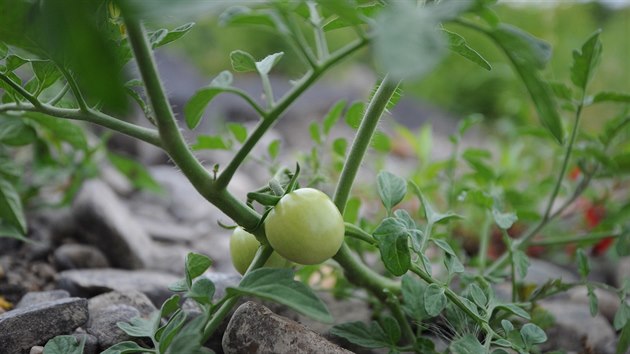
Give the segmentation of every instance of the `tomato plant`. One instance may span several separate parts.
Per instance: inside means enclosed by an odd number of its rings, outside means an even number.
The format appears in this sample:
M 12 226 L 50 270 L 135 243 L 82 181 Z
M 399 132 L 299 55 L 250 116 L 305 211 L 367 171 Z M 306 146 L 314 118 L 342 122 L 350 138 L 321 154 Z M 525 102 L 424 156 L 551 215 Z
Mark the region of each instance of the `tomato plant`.
M 334 204 L 327 195 L 318 190 L 310 188 L 301 188 L 284 195 L 271 211 L 265 220 L 264 225 L 266 236 L 273 249 L 285 258 L 299 264 L 308 265 L 321 263 L 334 256 L 343 244 L 345 230 L 343 218 Z
M 254 258 L 260 246 L 260 244 L 254 235 L 244 230 L 240 227 L 236 227 L 233 232 L 230 238 L 230 253 L 232 262 L 235 268 L 240 273 L 244 275 Z M 288 267 L 291 262 L 274 252 L 265 263 L 263 267 L 279 268 Z

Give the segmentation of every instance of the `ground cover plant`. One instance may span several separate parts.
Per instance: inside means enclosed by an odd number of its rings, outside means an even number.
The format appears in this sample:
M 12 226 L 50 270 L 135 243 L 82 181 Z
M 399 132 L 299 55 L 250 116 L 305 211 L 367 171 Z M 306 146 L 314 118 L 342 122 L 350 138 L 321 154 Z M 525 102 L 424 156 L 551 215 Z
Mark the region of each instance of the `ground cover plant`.
M 319 268 L 311 266 L 331 259 L 338 278 L 333 292 L 344 295 L 362 288 L 371 303 L 381 304 L 372 323 L 353 322 L 333 326 L 332 333 L 366 348 L 387 348 L 392 352 L 432 352 L 436 350 L 425 329 L 445 320 L 452 326 L 447 350 L 453 353 L 534 353 L 548 337 L 536 318 L 538 300 L 578 286 L 587 286 L 591 313 L 599 312 L 595 290 L 601 287 L 618 295 L 620 305 L 613 325 L 621 333 L 616 353 L 625 353 L 630 346 L 630 307 L 626 302 L 630 280 L 618 288 L 588 279 L 592 254 L 609 253 L 616 257 L 630 255 L 628 181 L 630 169 L 628 93 L 589 91 L 589 85 L 604 51 L 598 30 L 585 39 L 564 69 L 570 73 L 570 82 L 546 81 L 541 72 L 551 55 L 550 44 L 500 20 L 493 10 L 494 0 L 448 1 L 266 1 L 227 7 L 219 16 L 224 25 L 269 29 L 293 48 L 303 65 L 302 74 L 282 96 L 274 94 L 269 74 L 285 55 L 281 51 L 256 58 L 243 49 L 227 52 L 233 68 L 218 73 L 208 86 L 201 88 L 185 103 L 183 121 L 193 131 L 202 121 L 206 107 L 220 94 L 236 95 L 261 118 L 252 132 L 236 122 L 225 125 L 230 135 L 199 135 L 193 145 L 184 139 L 160 79 L 152 51 L 183 37 L 195 27 L 191 23 L 168 29 L 151 28 L 152 20 L 194 5 L 139 1 L 1 1 L 2 25 L 0 29 L 0 217 L 1 235 L 26 240 L 27 228 L 23 205 L 34 202 L 47 185 L 61 184 L 65 191 L 62 203 L 70 201 L 83 180 L 98 174 L 93 157 L 101 152 L 106 139 L 90 143 L 74 120 L 96 124 L 161 148 L 203 197 L 232 219 L 237 246 L 232 250 L 236 268 L 244 275 L 239 285 L 214 302 L 215 284 L 201 276 L 213 263 L 208 257 L 191 252 L 185 261 L 185 278 L 170 287 L 175 293 L 150 320 L 140 319 L 118 325 L 131 336 L 149 338 L 150 348 L 131 341 L 113 345 L 105 353 L 207 353 L 203 346 L 242 296 L 249 295 L 278 302 L 317 320 L 330 323 L 333 316 L 305 280 Z M 490 72 L 493 64 L 469 45 L 458 29 L 475 31 L 503 51 L 533 106 L 530 123 L 510 128 L 498 160 L 489 149 L 460 147 L 464 135 L 479 122 L 477 114 L 462 120 L 451 138 L 453 153 L 445 161 L 431 161 L 429 137 L 399 126 L 398 133 L 416 149 L 412 152 L 421 164 L 408 179 L 383 170 L 371 179 L 382 208 L 371 220 L 359 216 L 360 199 L 353 197 L 353 185 L 368 149 L 387 154 L 393 143 L 378 129 L 381 116 L 399 101 L 405 83 L 423 79 L 450 50 Z M 240 200 L 227 190 L 235 174 L 272 126 L 281 123 L 287 108 L 330 69 L 367 47 L 381 77 L 367 102 L 337 102 L 322 119 L 311 123 L 306 134 L 314 146 L 301 160 L 276 163 L 280 141 L 268 145 L 268 183 Z M 576 265 L 582 280 L 574 284 L 552 280 L 534 290 L 520 283 L 527 273 L 530 255 L 548 256 L 564 252 Z M 616 103 L 616 114 L 601 118 L 603 129 L 595 135 L 579 128 L 590 106 Z M 594 200 L 585 217 L 589 228 L 567 227 L 558 220 L 584 195 Z M 234 74 L 256 72 L 260 78 L 263 101 L 232 85 Z M 236 148 L 229 164 L 203 166 L 194 150 Z M 152 188 L 152 183 L 133 162 L 109 153 L 111 163 L 134 175 L 137 185 Z M 83 344 L 62 335 L 46 345 L 46 353 L 80 353 Z M 192 298 L 203 310 L 203 315 L 189 322 L 180 306 L 181 298 Z M 132 101 L 140 107 L 151 128 L 123 119 Z M 355 38 L 332 51 L 326 38 L 341 30 L 350 31 Z M 352 140 L 329 137 L 342 120 L 356 131 Z M 364 264 L 364 254 L 378 254 L 385 271 L 380 273 Z M 509 301 L 498 297 L 492 285 L 507 281 L 511 285 Z M 598 207 L 607 209 L 605 219 L 595 212 Z M 319 190 L 334 185 L 330 197 Z M 467 249 L 465 240 L 474 239 L 476 247 Z M 435 276 L 434 267 L 444 268 L 441 276 Z M 214 11 L 217 4 L 199 2 Z

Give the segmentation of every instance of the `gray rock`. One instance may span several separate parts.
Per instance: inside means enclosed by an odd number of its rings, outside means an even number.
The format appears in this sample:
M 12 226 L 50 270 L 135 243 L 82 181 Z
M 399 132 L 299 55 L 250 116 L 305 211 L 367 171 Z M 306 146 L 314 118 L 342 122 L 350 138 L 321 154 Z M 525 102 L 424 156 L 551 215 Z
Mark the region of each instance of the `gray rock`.
M 578 278 L 576 274 L 566 269 L 549 262 L 534 258 L 530 258 L 530 267 L 528 268 L 528 272 L 524 280 L 524 282 L 532 284 L 541 285 L 551 279 L 562 279 L 564 283 L 577 282 Z
M 98 340 L 95 336 L 90 334 L 79 328 L 72 334 L 80 344 L 85 337 L 84 349 L 82 354 L 98 354 Z
M 63 290 L 49 290 L 51 291 L 31 292 L 25 294 L 20 301 L 15 307 L 15 309 L 23 308 L 42 303 L 61 299 L 70 297 L 70 295 L 67 291 Z
M 63 244 L 54 251 L 53 258 L 55 263 L 60 270 L 73 269 L 102 268 L 106 268 L 110 267 L 109 262 L 104 254 L 98 248 L 89 245 L 75 244 Z
M 182 274 L 185 266 L 185 260 L 187 255 L 190 251 L 190 248 L 185 246 L 174 244 L 167 244 L 158 242 L 154 242 L 152 249 L 152 258 L 146 261 L 146 268 L 154 270 L 167 272 L 173 274 Z
M 204 277 L 212 281 L 215 285 L 215 289 L 214 300 L 218 299 L 224 296 L 228 287 L 236 287 L 242 279 L 242 276 L 238 274 L 208 271 L 201 276 Z
M 598 299 L 598 311 L 612 324 L 616 313 L 620 305 L 620 301 L 618 296 L 612 292 L 601 289 L 595 289 L 595 293 Z M 589 302 L 588 292 L 585 286 L 581 286 L 571 289 L 565 294 L 572 303 L 581 304 L 586 307 L 589 307 Z
M 114 269 L 95 269 L 91 270 L 70 270 L 59 273 L 58 287 L 66 290 L 75 296 L 90 297 L 114 290 L 122 292 L 128 292 L 136 290 L 143 293 L 157 306 L 161 306 L 164 300 L 171 296 L 172 292 L 168 290 L 168 286 L 178 280 L 179 277 L 169 274 L 161 272 L 140 270 L 138 271 L 130 271 Z
M 106 293 L 90 298 L 88 302 L 88 309 L 90 314 L 95 314 L 105 308 L 115 305 L 125 305 L 130 306 L 138 310 L 140 314 L 143 318 L 147 318 L 157 309 L 148 297 L 144 294 L 138 291 L 132 291 L 134 290 L 124 292 L 114 291 Z
M 117 169 L 111 165 L 107 164 L 102 164 L 100 168 L 100 178 L 114 191 L 119 195 L 126 196 L 130 194 L 134 191 L 134 187 L 128 178 L 125 176 Z
M 106 184 L 97 180 L 92 180 L 85 183 L 74 201 L 73 208 L 75 219 L 82 233 L 85 242 L 97 247 L 106 255 L 113 266 L 128 269 L 136 269 L 143 268 L 152 256 L 152 245 L 151 240 L 142 227 L 131 217 L 129 210 Z
M 229 248 L 229 239 L 232 232 L 225 230 L 216 230 L 216 231 L 209 233 L 206 238 L 195 241 L 192 246 L 192 249 L 198 252 L 209 256 L 213 261 L 212 269 L 217 272 L 226 273 L 238 274 L 232 264 Z
M 352 353 L 328 341 L 318 334 L 295 322 L 277 315 L 265 307 L 253 302 L 247 302 L 239 307 L 232 317 L 223 337 L 222 346 L 225 353 L 275 353 L 279 354 L 284 353 L 298 354 L 303 353 Z
M 328 292 L 319 292 L 318 295 L 320 299 L 324 302 L 331 313 L 334 314 L 334 322 L 332 325 L 349 322 L 360 321 L 368 324 L 372 319 L 372 312 L 368 306 L 364 301 L 355 298 L 345 299 L 343 300 L 335 299 L 333 295 Z M 321 334 L 325 334 L 330 329 L 331 325 L 315 321 L 303 315 L 299 315 L 299 322 L 311 329 Z
M 605 317 L 599 314 L 594 317 L 591 316 L 587 305 L 573 303 L 565 301 L 552 301 L 540 301 L 540 306 L 551 314 L 555 319 L 555 324 L 546 330 L 549 340 L 540 347 L 543 351 L 560 349 L 568 351 L 574 350 L 579 352 L 583 351 L 588 352 L 595 352 L 605 354 L 614 353 L 614 345 L 616 342 L 616 337 L 615 332 Z
M 620 259 L 618 264 L 616 268 L 616 273 L 615 280 L 617 287 L 622 287 L 626 281 L 630 283 L 630 256 L 627 256 L 621 259 Z
M 29 354 L 43 354 L 44 350 L 44 347 L 40 346 L 34 346 L 30 349 Z
M 117 326 L 117 322 L 129 322 L 132 318 L 140 316 L 140 312 L 136 308 L 126 305 L 112 305 L 90 313 L 90 318 L 86 327 L 86 331 L 97 338 L 100 350 L 104 350 L 113 345 L 123 341 L 133 340 L 133 339 Z
M 70 333 L 83 324 L 88 320 L 87 300 L 79 298 L 66 298 L 58 300 L 51 301 L 7 312 L 0 316 L 0 347 L 4 353 L 21 353 L 36 345 L 41 345 L 55 336 Z
M 150 236 L 154 240 L 170 243 L 176 243 L 187 244 L 200 238 L 205 234 L 205 231 L 199 229 L 185 224 L 177 223 L 173 221 L 138 216 L 137 220 Z

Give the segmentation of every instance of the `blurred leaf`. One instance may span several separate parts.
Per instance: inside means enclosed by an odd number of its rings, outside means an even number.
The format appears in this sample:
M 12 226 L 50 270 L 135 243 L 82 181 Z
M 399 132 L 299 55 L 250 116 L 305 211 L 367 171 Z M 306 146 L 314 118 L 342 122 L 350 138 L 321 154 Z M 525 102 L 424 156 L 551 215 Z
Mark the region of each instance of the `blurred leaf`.
M 370 142 L 371 147 L 373 147 L 376 151 L 383 152 L 385 153 L 390 151 L 391 149 L 391 143 L 389 137 L 382 132 L 380 131 L 376 131 L 372 138 Z
M 377 189 L 381 200 L 386 209 L 390 212 L 394 206 L 400 203 L 406 195 L 407 189 L 407 184 L 404 179 L 389 172 L 385 171 L 380 171 L 377 176 Z
M 318 123 L 314 121 L 309 126 L 309 130 L 310 136 L 312 140 L 315 144 L 319 145 L 323 142 L 322 141 L 319 124 Z
M 134 160 L 112 152 L 108 151 L 107 155 L 109 160 L 113 166 L 130 180 L 135 188 L 149 190 L 155 192 L 162 192 L 162 186 L 153 178 L 144 165 Z
M 602 46 L 599 36 L 602 30 L 598 30 L 590 36 L 588 40 L 582 45 L 581 52 L 575 49 L 573 52 L 573 63 L 571 67 L 571 79 L 574 85 L 583 90 L 586 90 L 586 87 L 592 76 L 601 58 Z
M 5 220 L 8 224 L 17 228 L 24 236 L 27 231 L 27 225 L 21 200 L 17 191 L 13 185 L 4 179 L 0 179 L 0 218 Z
M 401 336 L 401 330 L 400 326 L 397 321 L 393 317 L 389 316 L 384 316 L 381 321 L 383 330 L 389 338 L 388 342 L 392 344 L 396 344 L 400 340 Z
M 25 233 L 20 232 L 16 226 L 10 225 L 5 224 L 3 221 L 0 221 L 0 238 L 4 237 L 7 238 L 11 238 L 26 242 L 30 240 L 25 237 Z
M 512 255 L 512 260 L 513 260 L 516 272 L 521 279 L 526 277 L 530 264 L 529 259 L 523 251 L 519 250 L 515 250 Z
M 451 354 L 484 354 L 488 352 L 475 336 L 471 334 L 465 334 L 452 342 L 449 347 Z
M 85 151 L 89 148 L 84 130 L 76 124 L 68 120 L 58 118 L 35 112 L 28 112 L 26 115 L 29 121 L 33 122 L 40 132 L 40 135 L 42 135 L 41 131 L 45 131 L 44 135 L 50 135 L 57 141 L 62 141 L 66 142 L 76 149 Z
M 344 138 L 338 138 L 334 140 L 332 145 L 333 149 L 334 152 L 341 157 L 344 157 L 347 149 L 347 140 Z
M 541 328 L 536 325 L 532 323 L 527 323 L 521 328 L 520 333 L 524 342 L 529 346 L 546 342 L 547 341 L 547 337 L 545 333 Z
M 256 62 L 253 56 L 245 51 L 240 50 L 236 50 L 230 53 L 230 58 L 232 65 L 233 69 L 238 72 L 249 72 L 257 70 L 256 66 Z
M 437 212 L 426 198 L 419 188 L 415 183 L 411 182 L 410 183 L 413 189 L 413 191 L 420 200 L 422 204 L 423 211 L 428 223 L 431 224 L 435 224 L 439 222 L 454 218 L 460 218 L 462 217 L 451 212 L 443 213 Z
M 488 302 L 488 298 L 486 296 L 484 292 L 477 284 L 473 283 L 469 286 L 470 290 L 470 294 L 475 304 L 481 308 L 485 308 Z
M 350 322 L 336 325 L 330 329 L 330 333 L 339 337 L 344 338 L 350 342 L 366 348 L 378 348 L 389 347 L 390 344 L 386 334 L 377 322 L 373 321 L 369 327 L 362 322 L 358 321 L 356 322 Z
M 356 197 L 351 197 L 346 204 L 344 211 L 343 217 L 345 222 L 353 223 L 354 224 L 357 222 L 361 205 L 361 200 Z
M 330 109 L 324 118 L 322 124 L 324 135 L 328 135 L 332 127 L 336 124 L 340 117 L 347 103 L 347 100 L 340 100 Z
M 600 92 L 596 94 L 593 98 L 593 103 L 607 102 L 630 103 L 630 93 L 613 92 L 605 91 L 604 92 Z
M 623 328 L 619 336 L 619 340 L 616 349 L 616 354 L 620 354 L 627 353 L 627 351 L 630 347 L 630 322 L 628 322 Z
M 0 143 L 3 144 L 13 146 L 20 146 L 32 143 L 37 137 L 35 130 L 30 126 L 26 124 L 21 118 L 11 118 L 9 119 L 0 119 Z
M 464 38 L 460 35 L 456 33 L 448 31 L 443 29 L 442 31 L 447 35 L 450 50 L 458 54 L 468 60 L 489 71 L 492 69 L 490 63 L 484 58 L 475 50 L 469 46 Z
M 589 300 L 589 309 L 592 317 L 596 316 L 598 312 L 598 299 L 594 290 L 593 286 L 589 284 L 587 284 L 587 292 Z
M 267 76 L 271 70 L 280 60 L 284 54 L 283 52 L 280 52 L 269 55 L 260 61 L 255 63 L 256 70 L 262 75 Z
M 518 219 L 518 218 L 515 213 L 511 212 L 504 213 L 495 208 L 492 209 L 492 214 L 496 224 L 502 229 L 506 230 L 512 227 L 512 226 Z
M 622 329 L 623 327 L 628 325 L 630 322 L 630 305 L 624 302 L 622 302 L 616 313 L 614 317 L 613 324 L 614 328 L 618 331 Z
M 447 299 L 444 293 L 444 288 L 436 284 L 430 284 L 426 289 L 424 295 L 424 306 L 427 313 L 430 317 L 434 317 L 440 314 L 445 307 L 447 303 Z
M 152 47 L 157 48 L 163 46 L 176 40 L 182 37 L 190 31 L 195 24 L 194 22 L 191 22 L 178 27 L 172 30 L 166 30 L 164 35 L 160 36 L 159 40 L 152 41 Z M 157 30 L 160 31 L 162 30 Z
M 495 305 L 495 309 L 501 309 L 528 320 L 532 319 L 531 318 L 529 314 L 519 306 L 509 303 L 511 304 L 500 304 L 496 306 Z
M 40 92 L 54 84 L 56 81 L 62 77 L 61 73 L 53 62 L 49 61 L 34 61 L 30 63 L 34 73 L 39 83 L 37 92 Z
M 578 270 L 579 274 L 584 278 L 586 278 L 590 272 L 591 268 L 590 263 L 584 249 L 581 248 L 577 250 L 577 254 Z
M 542 124 L 561 145 L 564 141 L 564 131 L 560 117 L 556 109 L 556 105 L 553 99 L 552 91 L 546 83 L 539 78 L 537 70 L 544 68 L 551 55 L 551 49 L 550 45 L 515 27 L 502 24 L 497 27 L 487 32 L 505 52 L 513 64 L 517 72 L 523 81 L 531 96 L 540 118 Z
M 464 266 L 456 255 L 452 255 L 447 253 L 446 255 L 445 253 L 444 263 L 447 269 L 447 271 L 449 275 L 453 275 L 455 273 L 463 273 L 465 270 Z
M 244 125 L 237 123 L 227 123 L 227 127 L 235 138 L 239 143 L 243 143 L 246 141 L 247 137 L 247 130 Z
M 376 16 L 383 7 L 383 4 L 376 2 L 378 3 L 369 4 L 356 7 L 356 11 L 358 12 L 358 18 L 338 17 L 334 18 L 323 26 L 323 31 L 329 31 L 342 28 L 363 24 L 367 18 L 372 19 Z
M 281 142 L 279 139 L 274 139 L 269 145 L 267 150 L 268 150 L 269 155 L 273 161 L 274 160 L 275 160 L 279 154 Z
M 392 3 L 381 11 L 375 21 L 376 32 L 374 40 L 374 52 L 375 60 L 393 77 L 398 79 L 409 78 L 420 78 L 431 70 L 441 61 L 446 49 L 445 41 L 442 34 L 437 28 L 437 20 L 428 9 L 413 6 L 410 2 L 397 1 Z
M 260 268 L 246 274 L 239 284 L 237 288 L 227 288 L 227 293 L 250 295 L 269 300 L 274 301 L 287 306 L 294 310 L 315 320 L 325 323 L 331 323 L 333 320 L 325 305 L 313 292 L 309 287 L 299 282 L 294 280 L 294 274 L 292 270 L 286 269 Z
M 549 82 L 550 87 L 555 95 L 557 97 L 568 101 L 572 100 L 573 96 L 573 93 L 570 87 L 563 83 L 559 82 Z
M 184 112 L 186 123 L 189 129 L 193 129 L 198 125 L 201 120 L 203 112 L 212 99 L 230 87 L 233 79 L 232 74 L 228 71 L 223 71 L 214 79 L 212 81 L 208 87 L 198 90 L 190 99 L 186 104 L 184 108 Z
M 106 349 L 105 351 L 101 352 L 101 354 L 122 354 L 141 353 L 145 353 L 147 348 L 142 347 L 138 344 L 134 342 L 130 341 L 125 341 L 116 344 Z
M 263 10 L 254 10 L 245 6 L 233 6 L 224 11 L 219 17 L 219 22 L 222 26 L 233 25 L 259 25 L 276 29 L 278 25 L 278 20 L 274 18 L 274 13 Z
M 346 112 L 345 121 L 347 125 L 354 129 L 358 129 L 360 125 L 363 116 L 365 105 L 362 101 L 357 101 L 352 104 Z

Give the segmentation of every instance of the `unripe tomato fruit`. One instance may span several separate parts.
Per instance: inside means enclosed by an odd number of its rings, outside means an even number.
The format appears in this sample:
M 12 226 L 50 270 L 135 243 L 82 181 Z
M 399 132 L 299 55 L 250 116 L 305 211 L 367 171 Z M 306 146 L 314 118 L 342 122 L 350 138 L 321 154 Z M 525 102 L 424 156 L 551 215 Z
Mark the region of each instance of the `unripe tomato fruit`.
M 236 270 L 241 274 L 245 273 L 253 260 L 260 244 L 254 235 L 246 231 L 240 227 L 236 227 L 233 232 L 230 239 L 230 251 L 232 262 Z M 290 266 L 290 262 L 274 252 L 272 254 L 264 265 L 264 267 L 278 268 L 282 268 Z
M 285 258 L 293 262 L 304 265 L 319 264 L 335 255 L 343 243 L 345 230 L 343 217 L 337 208 L 327 195 L 318 190 L 310 188 L 301 188 L 285 195 L 281 199 L 268 215 L 264 223 L 267 239 L 276 252 Z

